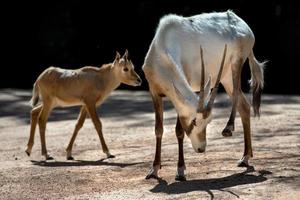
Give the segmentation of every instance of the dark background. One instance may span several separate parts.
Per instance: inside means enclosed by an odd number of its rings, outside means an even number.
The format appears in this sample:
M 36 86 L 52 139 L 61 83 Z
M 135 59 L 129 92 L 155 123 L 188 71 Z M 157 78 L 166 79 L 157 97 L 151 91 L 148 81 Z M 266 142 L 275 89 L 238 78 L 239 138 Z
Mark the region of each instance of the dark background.
M 256 40 L 254 52 L 258 60 L 269 60 L 265 72 L 265 93 L 300 94 L 300 86 L 299 82 L 300 76 L 299 64 L 300 52 L 300 10 L 297 1 L 282 1 L 278 0 L 262 1 L 238 0 L 232 1 L 202 0 L 166 1 L 152 1 L 148 0 L 132 1 L 89 1 L 85 0 L 55 1 L 42 0 L 38 1 L 19 1 L 1 2 L 1 51 L 0 88 L 30 88 L 39 74 L 46 68 L 51 65 L 67 68 L 76 68 L 88 65 L 100 66 L 104 63 L 113 62 L 116 49 L 123 54 L 127 48 L 139 74 L 144 78 L 141 68 L 143 61 L 153 37 L 160 18 L 165 14 L 172 13 L 188 16 L 204 12 L 232 10 L 247 22 L 255 34 Z M 250 76 L 248 62 L 243 69 L 243 89 L 248 90 L 247 80 Z M 145 80 L 141 88 L 126 87 L 124 85 L 120 88 L 131 89 L 147 89 L 147 84 Z

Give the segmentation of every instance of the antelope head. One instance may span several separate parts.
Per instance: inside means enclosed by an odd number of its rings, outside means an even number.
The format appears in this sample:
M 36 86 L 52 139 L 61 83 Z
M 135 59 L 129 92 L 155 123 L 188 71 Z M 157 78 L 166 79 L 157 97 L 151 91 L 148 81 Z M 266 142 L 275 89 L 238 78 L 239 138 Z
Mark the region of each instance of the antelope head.
M 127 48 L 122 58 L 118 52 L 116 52 L 116 56 L 112 66 L 115 70 L 119 79 L 121 82 L 122 83 L 133 86 L 140 86 L 142 82 L 142 81 L 138 74 L 135 72 L 133 63 L 132 62 L 128 57 L 128 51 Z
M 193 147 L 196 152 L 200 153 L 205 152 L 206 144 L 206 127 L 210 122 L 212 118 L 212 110 L 213 104 L 217 94 L 218 87 L 223 69 L 227 48 L 227 44 L 225 46 L 221 63 L 217 78 L 214 86 L 210 91 L 210 83 L 211 77 L 207 82 L 204 87 L 205 73 L 205 69 L 203 57 L 203 51 L 200 45 L 201 66 L 201 70 L 200 89 L 199 98 L 196 116 L 192 121 L 188 128 L 186 132 L 191 141 Z

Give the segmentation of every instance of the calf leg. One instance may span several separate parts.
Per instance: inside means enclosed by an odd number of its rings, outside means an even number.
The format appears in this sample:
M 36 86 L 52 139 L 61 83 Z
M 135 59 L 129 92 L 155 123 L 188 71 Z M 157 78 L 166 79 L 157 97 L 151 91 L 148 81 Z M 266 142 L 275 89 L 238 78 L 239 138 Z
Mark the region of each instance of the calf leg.
M 26 152 L 28 156 L 30 156 L 34 142 L 34 139 L 36 127 L 38 120 L 38 118 L 40 114 L 42 107 L 42 105 L 38 105 L 40 106 L 34 107 L 31 111 L 31 120 L 30 135 L 27 146 L 27 149 L 24 151 Z
M 86 104 L 86 107 L 94 125 L 99 137 L 101 144 L 103 152 L 107 155 L 107 158 L 114 158 L 115 156 L 110 154 L 109 150 L 106 144 L 105 140 L 103 136 L 102 129 L 102 124 L 100 120 L 96 111 L 96 109 L 95 104 Z
M 146 177 L 146 179 L 154 178 L 158 178 L 158 171 L 161 167 L 161 144 L 163 132 L 163 104 L 162 97 L 159 96 L 159 95 L 152 93 L 152 97 L 155 113 L 155 129 L 156 143 L 156 147 L 155 158 L 153 162 L 153 165 Z
M 87 113 L 86 110 L 87 109 L 83 106 L 82 106 L 80 111 L 76 125 L 74 131 L 67 148 L 66 150 L 67 154 L 67 160 L 74 160 L 74 158 L 72 156 L 72 150 L 73 144 L 76 138 L 79 131 L 82 127 L 85 121 Z
M 182 127 L 178 116 L 177 118 L 176 129 L 176 134 L 178 142 L 179 155 L 178 160 L 177 169 L 177 173 L 175 179 L 175 180 L 180 181 L 185 181 L 186 179 L 185 175 L 184 174 L 184 170 L 186 169 L 185 165 L 184 156 L 183 145 L 184 135 L 184 131 Z
M 46 157 L 44 158 L 47 160 L 51 160 L 53 159 L 47 152 L 45 136 L 46 125 L 50 111 L 51 111 L 51 104 L 45 103 L 45 100 L 44 100 L 42 109 L 40 114 L 38 123 L 39 123 L 40 136 L 41 142 L 42 155 Z

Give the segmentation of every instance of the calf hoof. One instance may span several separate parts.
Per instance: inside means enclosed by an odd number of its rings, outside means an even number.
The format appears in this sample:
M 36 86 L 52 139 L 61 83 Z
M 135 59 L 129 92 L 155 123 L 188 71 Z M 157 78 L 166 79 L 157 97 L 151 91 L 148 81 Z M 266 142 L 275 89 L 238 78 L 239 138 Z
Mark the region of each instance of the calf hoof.
M 66 160 L 74 160 L 74 157 L 70 156 L 66 158 L 68 159 Z
M 28 155 L 26 156 L 30 156 L 30 152 L 27 150 L 25 150 L 25 153 Z
M 111 155 L 107 155 L 107 158 L 115 158 L 115 156 L 110 154 Z
M 231 137 L 232 135 L 232 131 L 230 129 L 226 128 L 222 131 L 222 135 L 225 137 Z
M 49 156 L 45 159 L 48 160 L 53 160 L 55 159 L 51 156 Z
M 54 160 L 54 158 L 48 154 L 44 154 L 46 160 Z
M 108 150 L 107 152 L 103 152 L 106 154 L 107 158 L 115 158 L 114 154 L 113 156 Z
M 186 181 L 186 177 L 183 175 L 176 175 L 175 178 L 176 181 Z

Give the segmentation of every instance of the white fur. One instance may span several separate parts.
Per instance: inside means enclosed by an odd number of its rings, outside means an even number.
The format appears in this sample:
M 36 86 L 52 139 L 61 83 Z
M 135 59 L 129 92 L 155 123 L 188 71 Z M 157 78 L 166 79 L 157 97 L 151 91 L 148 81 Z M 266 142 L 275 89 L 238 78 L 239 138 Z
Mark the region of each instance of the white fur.
M 196 153 L 197 151 L 198 153 L 198 149 L 205 150 L 206 146 L 206 136 L 204 130 L 209 122 L 212 120 L 212 115 L 210 114 L 207 118 L 203 119 L 202 114 L 199 114 L 199 112 L 196 116 L 196 124 L 189 135 L 190 141 L 191 139 L 192 146 Z
M 207 116 L 204 120 L 202 114 L 200 113 L 199 115 L 199 113 L 195 116 L 197 116 L 196 119 L 196 126 L 194 128 L 195 131 L 199 132 L 205 129 L 208 123 L 209 124 L 211 122 L 212 118 L 212 114 L 210 112 L 209 116 Z M 193 131 L 192 132 L 193 134 Z
M 246 155 L 242 157 L 243 158 L 239 160 L 238 163 L 239 164 L 243 163 L 247 165 L 249 164 L 249 160 L 250 156 L 248 155 Z
M 195 132 L 193 135 L 192 133 L 189 137 L 191 140 L 192 146 L 194 150 L 194 151 L 198 153 L 199 152 L 198 149 L 200 149 L 204 151 L 205 151 L 206 147 L 206 141 L 200 141 L 197 136 Z
M 231 11 L 216 13 L 207 13 L 188 17 L 184 17 L 176 15 L 167 15 L 161 19 L 154 38 L 145 59 L 145 63 L 143 67 L 144 71 L 151 71 L 153 82 L 160 83 L 163 91 L 171 100 L 180 116 L 186 117 L 187 123 L 195 117 L 198 103 L 198 96 L 193 92 L 199 91 L 200 85 L 200 60 L 200 45 L 202 46 L 205 65 L 206 67 L 206 81 L 211 75 L 211 87 L 215 83 L 217 74 L 218 74 L 223 51 L 225 43 L 227 46 L 227 54 L 221 80 L 221 82 L 227 82 L 232 81 L 232 77 L 230 65 L 238 59 L 242 58 L 244 60 L 250 55 L 254 42 L 254 36 L 248 25 L 240 18 Z M 174 85 L 181 94 L 184 98 L 180 98 L 174 89 Z M 240 48 L 244 49 L 241 52 Z
M 148 81 L 150 88 L 153 93 L 166 95 L 171 101 L 174 106 L 179 117 L 182 126 L 187 133 L 195 122 L 196 124 L 189 135 L 194 149 L 197 153 L 199 148 L 205 151 L 206 141 L 205 128 L 212 118 L 202 119 L 197 112 L 199 97 L 194 92 L 200 90 L 201 66 L 200 45 L 203 50 L 203 57 L 205 68 L 205 84 L 210 77 L 211 81 L 210 88 L 214 87 L 219 71 L 225 44 L 227 44 L 227 51 L 223 69 L 220 81 L 229 92 L 233 92 L 233 75 L 232 67 L 244 62 L 248 57 L 252 76 L 253 88 L 262 88 L 263 84 L 263 67 L 264 63 L 259 63 L 255 58 L 252 50 L 254 45 L 255 39 L 250 27 L 239 17 L 231 11 L 219 12 L 207 13 L 188 17 L 184 17 L 176 15 L 167 15 L 161 19 L 150 47 L 145 59 L 143 70 Z M 205 92 L 206 100 L 209 92 Z

